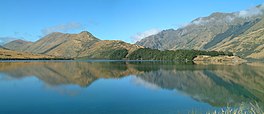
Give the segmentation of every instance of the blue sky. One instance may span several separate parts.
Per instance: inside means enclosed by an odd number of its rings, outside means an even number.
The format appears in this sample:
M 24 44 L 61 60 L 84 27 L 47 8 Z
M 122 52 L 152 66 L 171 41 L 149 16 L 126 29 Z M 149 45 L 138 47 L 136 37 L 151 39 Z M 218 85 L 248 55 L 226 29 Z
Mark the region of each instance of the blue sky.
M 0 42 L 5 40 L 6 41 L 18 38 L 31 41 L 36 41 L 47 34 L 55 31 L 69 33 L 78 33 L 84 30 L 88 31 L 97 37 L 104 40 L 122 40 L 128 42 L 134 42 L 136 37 L 141 37 L 145 35 L 165 29 L 176 28 L 191 21 L 196 18 L 209 15 L 214 12 L 233 12 L 248 9 L 264 2 L 261 0 L 180 0 L 106 0 L 0 0 Z

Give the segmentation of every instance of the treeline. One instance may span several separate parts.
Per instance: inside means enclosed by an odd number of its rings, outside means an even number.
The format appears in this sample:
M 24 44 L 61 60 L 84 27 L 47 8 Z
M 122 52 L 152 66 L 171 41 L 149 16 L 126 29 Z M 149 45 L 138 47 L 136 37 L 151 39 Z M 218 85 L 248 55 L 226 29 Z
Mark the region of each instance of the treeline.
M 128 50 L 126 49 L 119 49 L 117 50 L 113 50 L 109 57 L 111 60 L 121 60 L 125 58 L 128 53 Z
M 176 51 L 171 50 L 167 50 L 163 51 L 155 49 L 145 48 L 141 48 L 131 53 L 127 58 L 127 59 L 132 60 L 167 60 L 184 61 L 190 61 L 192 60 L 199 55 L 217 56 L 225 55 L 229 56 L 233 56 L 233 53 L 229 52 L 215 51 L 210 51 L 192 50 L 174 50 Z
M 94 58 L 87 56 L 89 57 L 77 58 L 80 59 L 101 59 L 120 60 L 163 60 L 182 61 L 189 61 L 193 60 L 196 56 L 201 55 L 216 56 L 225 55 L 229 56 L 233 56 L 234 55 L 230 52 L 214 51 L 210 51 L 192 50 L 167 50 L 163 51 L 155 49 L 145 48 L 141 48 L 129 54 L 128 55 L 128 50 L 123 48 L 124 49 L 117 49 L 109 50 L 101 52 L 95 56 L 94 54 L 93 57 Z

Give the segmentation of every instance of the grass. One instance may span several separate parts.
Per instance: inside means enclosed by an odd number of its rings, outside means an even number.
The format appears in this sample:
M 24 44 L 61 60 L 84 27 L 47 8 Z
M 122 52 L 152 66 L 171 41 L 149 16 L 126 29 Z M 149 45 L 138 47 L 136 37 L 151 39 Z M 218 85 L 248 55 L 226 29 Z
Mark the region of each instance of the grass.
M 240 106 L 232 108 L 228 106 L 225 108 L 223 108 L 219 111 L 216 110 L 211 112 L 207 112 L 206 114 L 264 114 L 263 110 L 262 109 L 258 104 L 259 103 L 254 102 L 256 103 L 250 103 L 248 104 L 242 103 Z

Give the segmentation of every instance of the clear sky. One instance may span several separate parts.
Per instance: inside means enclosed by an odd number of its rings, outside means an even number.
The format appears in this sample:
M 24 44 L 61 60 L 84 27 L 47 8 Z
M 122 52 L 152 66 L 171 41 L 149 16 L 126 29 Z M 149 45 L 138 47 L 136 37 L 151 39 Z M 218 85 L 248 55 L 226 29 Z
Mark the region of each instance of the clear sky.
M 128 42 L 133 42 L 137 37 L 141 37 L 145 35 L 165 29 L 176 28 L 193 20 L 198 17 L 207 16 L 214 12 L 233 12 L 248 9 L 264 2 L 261 0 L 0 0 L 0 42 L 10 40 L 17 38 L 21 38 L 25 40 L 35 41 L 52 32 L 78 33 L 84 30 L 88 31 L 97 37 L 104 40 L 122 40 Z

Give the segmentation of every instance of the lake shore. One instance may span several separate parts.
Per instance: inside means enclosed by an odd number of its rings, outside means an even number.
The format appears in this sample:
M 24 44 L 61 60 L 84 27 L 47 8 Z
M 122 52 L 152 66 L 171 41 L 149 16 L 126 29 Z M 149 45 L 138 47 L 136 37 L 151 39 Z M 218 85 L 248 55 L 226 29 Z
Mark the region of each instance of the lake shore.
M 198 56 L 193 59 L 193 62 L 196 64 L 218 64 L 223 65 L 221 64 L 230 65 L 238 65 L 244 63 L 245 63 L 248 61 L 237 56 L 219 56 L 211 57 L 213 56 L 200 55 L 202 56 Z

